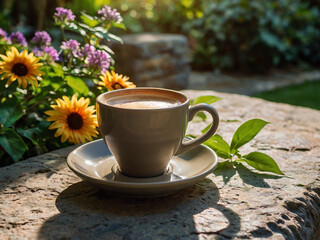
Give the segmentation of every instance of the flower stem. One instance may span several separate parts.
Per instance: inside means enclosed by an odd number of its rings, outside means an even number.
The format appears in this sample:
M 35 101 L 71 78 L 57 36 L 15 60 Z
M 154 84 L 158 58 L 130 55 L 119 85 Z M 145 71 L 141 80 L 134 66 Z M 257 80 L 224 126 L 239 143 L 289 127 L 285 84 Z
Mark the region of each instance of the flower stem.
M 63 41 L 67 41 L 67 38 L 66 40 L 65 34 L 64 27 L 61 27 L 61 29 L 62 37 Z

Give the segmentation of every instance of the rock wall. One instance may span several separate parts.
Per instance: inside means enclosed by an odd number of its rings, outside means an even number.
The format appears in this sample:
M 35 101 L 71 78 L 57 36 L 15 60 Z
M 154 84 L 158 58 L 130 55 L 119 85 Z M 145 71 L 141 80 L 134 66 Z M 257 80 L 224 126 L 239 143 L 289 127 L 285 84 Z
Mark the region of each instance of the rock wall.
M 184 35 L 170 34 L 142 33 L 144 34 L 132 34 L 122 36 L 124 43 L 113 43 L 109 46 L 115 51 L 116 72 L 129 76 L 131 80 L 138 86 L 161 87 L 173 89 L 182 89 L 187 88 L 190 69 L 189 64 L 191 57 L 187 39 Z

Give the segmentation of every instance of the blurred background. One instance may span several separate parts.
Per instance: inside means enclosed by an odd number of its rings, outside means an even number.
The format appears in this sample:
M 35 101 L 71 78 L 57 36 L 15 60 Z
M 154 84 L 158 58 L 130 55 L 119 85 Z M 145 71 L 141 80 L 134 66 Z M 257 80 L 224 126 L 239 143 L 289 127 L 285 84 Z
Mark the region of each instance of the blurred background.
M 124 0 L 118 1 L 102 0 L 1 0 L 0 27 L 9 32 L 16 31 L 21 31 L 29 40 L 37 30 L 47 30 L 55 40 L 60 40 L 59 32 L 53 24 L 52 16 L 57 6 L 69 8 L 77 15 L 84 10 L 89 14 L 94 15 L 100 7 L 106 4 L 118 9 L 124 19 L 127 30 L 118 30 L 117 34 L 123 34 L 149 32 L 168 33 L 176 33 L 186 35 L 191 51 L 191 71 L 234 74 L 239 73 L 249 76 L 258 74 L 266 76 L 276 69 L 283 71 L 288 70 L 292 75 L 292 69 L 300 72 L 318 70 L 320 65 L 320 0 L 182 0 Z M 320 95 L 320 86 L 319 81 L 306 84 L 306 94 L 302 96 L 298 103 L 308 96 Z M 288 89 L 288 91 L 300 94 L 304 87 L 300 85 L 297 90 Z M 320 98 L 310 100 L 320 109 Z M 285 98 L 299 98 L 296 96 L 289 96 Z

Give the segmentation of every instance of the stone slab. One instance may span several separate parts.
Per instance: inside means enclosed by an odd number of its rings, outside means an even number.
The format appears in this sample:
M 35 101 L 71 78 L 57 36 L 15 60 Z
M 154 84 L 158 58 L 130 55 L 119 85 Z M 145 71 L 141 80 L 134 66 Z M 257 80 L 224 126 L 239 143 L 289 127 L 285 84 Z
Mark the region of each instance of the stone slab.
M 303 71 L 300 69 L 295 68 L 293 69 L 278 70 L 271 71 L 267 74 L 261 74 L 259 75 L 255 74 L 251 75 L 238 73 L 202 72 L 198 72 L 192 71 L 189 78 L 188 85 L 187 89 L 208 90 L 212 90 L 221 92 L 234 93 L 251 96 L 259 92 L 273 90 L 284 87 L 297 84 L 301 84 L 308 81 L 315 81 L 320 80 L 320 71 L 315 69 L 307 71 Z
M 258 150 L 266 153 L 273 157 L 288 177 L 280 177 L 264 174 L 250 173 L 241 168 L 215 171 L 204 180 L 193 186 L 170 196 L 150 199 L 129 198 L 102 191 L 91 186 L 74 175 L 66 165 L 66 157 L 74 147 L 59 150 L 26 160 L 0 169 L 0 239 L 144 239 L 287 239 L 316 240 L 320 238 L 320 124 L 320 111 L 269 102 L 262 100 L 239 95 L 227 94 L 210 91 L 193 91 L 189 90 L 184 92 L 192 97 L 212 94 L 224 98 L 214 105 L 219 112 L 222 120 L 218 131 L 229 143 L 233 133 L 243 121 L 253 118 L 260 118 L 273 123 L 266 126 L 249 145 L 240 149 L 243 153 Z M 208 123 L 190 123 L 188 132 L 198 134 Z M 238 119 L 240 122 L 229 121 Z
M 143 33 L 139 34 L 127 34 L 122 36 L 123 44 L 117 43 L 108 43 L 115 53 L 115 67 L 117 72 L 129 76 L 131 81 L 132 81 L 139 86 L 157 86 L 165 88 L 182 89 L 187 87 L 190 70 L 191 52 L 189 47 L 187 38 L 185 36 L 177 34 L 149 33 Z

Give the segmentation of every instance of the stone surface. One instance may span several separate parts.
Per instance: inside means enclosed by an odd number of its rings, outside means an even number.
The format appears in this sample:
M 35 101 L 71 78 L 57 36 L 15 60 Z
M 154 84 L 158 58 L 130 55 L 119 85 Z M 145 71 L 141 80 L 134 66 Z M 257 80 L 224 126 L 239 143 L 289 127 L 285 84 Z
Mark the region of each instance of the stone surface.
M 288 177 L 282 177 L 248 172 L 241 168 L 236 169 L 216 170 L 204 180 L 189 188 L 167 197 L 147 199 L 127 198 L 99 190 L 82 181 L 69 170 L 65 163 L 66 157 L 73 147 L 49 153 L 0 169 L 0 239 L 158 239 L 287 239 L 316 240 L 320 238 L 320 129 L 319 125 L 320 111 L 269 102 L 244 96 L 207 91 L 184 91 L 191 97 L 213 94 L 224 98 L 214 105 L 219 112 L 222 120 L 218 131 L 229 143 L 233 133 L 243 121 L 253 118 L 260 118 L 273 123 L 266 126 L 252 142 L 241 148 L 242 153 L 258 150 L 266 153 L 273 157 Z M 207 123 L 193 123 L 189 124 L 189 133 L 198 134 Z M 241 122 L 227 121 L 229 120 L 238 120 Z
M 190 75 L 187 89 L 208 90 L 212 90 L 221 92 L 234 93 L 251 96 L 258 92 L 272 90 L 283 87 L 295 84 L 300 84 L 309 81 L 320 80 L 320 71 L 318 70 L 302 71 L 298 69 L 287 69 L 283 70 L 278 70 L 270 71 L 269 74 L 257 75 L 255 74 L 250 76 L 246 75 L 236 74 L 234 73 L 232 74 L 208 72 L 191 72 Z
M 190 59 L 190 50 L 189 50 L 187 38 L 183 35 L 171 34 L 144 33 L 142 34 L 131 34 L 122 36 L 124 44 L 112 43 L 111 46 L 115 53 L 116 71 L 125 75 L 129 76 L 131 80 L 137 85 L 141 87 L 143 86 L 162 87 L 176 89 L 182 89 L 187 87 L 190 69 L 189 65 Z

